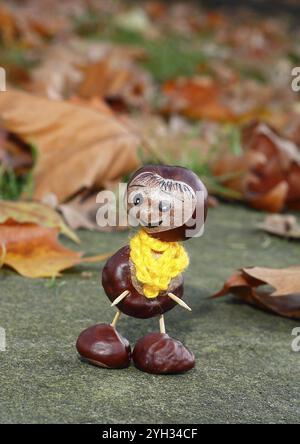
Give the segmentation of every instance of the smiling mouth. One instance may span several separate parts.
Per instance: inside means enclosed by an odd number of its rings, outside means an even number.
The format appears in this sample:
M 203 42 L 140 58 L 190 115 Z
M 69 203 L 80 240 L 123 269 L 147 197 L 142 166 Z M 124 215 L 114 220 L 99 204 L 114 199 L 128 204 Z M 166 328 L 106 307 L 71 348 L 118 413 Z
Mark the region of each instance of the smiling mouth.
M 151 228 L 155 228 L 161 225 L 163 221 L 164 220 L 157 221 L 159 222 L 151 223 L 145 223 L 144 221 L 140 220 L 140 222 L 144 227 Z

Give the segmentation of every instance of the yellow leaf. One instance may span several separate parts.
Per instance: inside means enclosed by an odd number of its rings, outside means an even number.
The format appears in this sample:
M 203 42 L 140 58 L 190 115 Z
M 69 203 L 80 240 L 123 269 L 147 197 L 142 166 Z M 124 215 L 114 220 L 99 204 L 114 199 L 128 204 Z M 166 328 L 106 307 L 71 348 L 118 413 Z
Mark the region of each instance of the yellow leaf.
M 2 224 L 9 220 L 12 220 L 19 223 L 32 223 L 46 227 L 59 229 L 59 231 L 67 236 L 75 242 L 80 244 L 80 240 L 78 237 L 65 223 L 58 213 L 50 207 L 40 203 L 34 202 L 17 202 L 0 200 L 0 224 Z
M 75 252 L 61 245 L 58 241 L 58 229 L 51 228 L 30 223 L 19 224 L 11 221 L 8 221 L 0 225 L 0 246 L 2 246 L 2 256 L 1 260 L 2 264 L 10 266 L 23 276 L 32 278 L 47 277 L 55 277 L 60 275 L 61 271 L 79 264 L 82 262 L 97 262 L 108 257 L 108 253 L 97 256 L 86 258 L 82 258 L 82 253 Z

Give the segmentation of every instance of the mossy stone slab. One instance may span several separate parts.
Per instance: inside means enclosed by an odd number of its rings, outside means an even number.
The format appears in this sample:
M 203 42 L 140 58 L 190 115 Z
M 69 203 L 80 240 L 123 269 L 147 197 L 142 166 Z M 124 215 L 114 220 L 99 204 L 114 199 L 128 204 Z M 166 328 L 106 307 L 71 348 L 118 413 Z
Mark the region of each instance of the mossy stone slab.
M 22 278 L 12 271 L 2 268 L 0 278 L 0 326 L 6 329 L 7 351 L 0 353 L 0 423 L 241 423 L 275 423 L 300 422 L 300 400 L 299 354 L 291 350 L 292 329 L 300 325 L 300 321 L 285 319 L 245 305 L 233 297 L 209 301 L 209 296 L 223 285 L 224 280 L 237 268 L 254 265 L 281 267 L 300 263 L 300 244 L 270 236 L 254 229 L 254 224 L 262 219 L 263 215 L 239 206 L 222 205 L 210 212 L 204 236 L 186 243 L 192 261 L 185 277 L 186 287 L 185 300 L 194 310 L 190 313 L 179 306 L 165 316 L 168 333 L 181 340 L 196 353 L 197 365 L 193 371 L 182 375 L 158 376 L 142 373 L 133 367 L 123 370 L 105 370 L 82 363 L 76 355 L 75 342 L 81 330 L 94 323 L 111 321 L 114 314 L 100 284 L 100 274 L 103 264 L 79 266 L 66 273 L 54 283 L 40 279 L 34 280 Z M 117 250 L 128 241 L 128 233 L 105 234 L 82 231 L 80 235 L 82 239 L 81 249 L 91 254 Z M 159 329 L 157 320 L 138 320 L 124 316 L 119 325 L 119 331 L 133 343 L 145 333 Z

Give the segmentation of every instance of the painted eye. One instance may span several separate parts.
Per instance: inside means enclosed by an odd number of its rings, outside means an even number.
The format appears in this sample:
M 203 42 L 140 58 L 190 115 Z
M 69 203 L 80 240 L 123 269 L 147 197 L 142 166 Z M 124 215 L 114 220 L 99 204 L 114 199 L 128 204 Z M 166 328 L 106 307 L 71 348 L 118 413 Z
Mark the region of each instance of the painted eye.
M 142 194 L 138 193 L 140 194 L 136 194 L 133 199 L 133 204 L 136 206 L 138 206 L 142 204 L 144 199 L 143 198 Z
M 170 202 L 166 201 L 160 201 L 159 204 L 159 211 L 164 212 L 166 212 L 170 210 L 171 206 Z

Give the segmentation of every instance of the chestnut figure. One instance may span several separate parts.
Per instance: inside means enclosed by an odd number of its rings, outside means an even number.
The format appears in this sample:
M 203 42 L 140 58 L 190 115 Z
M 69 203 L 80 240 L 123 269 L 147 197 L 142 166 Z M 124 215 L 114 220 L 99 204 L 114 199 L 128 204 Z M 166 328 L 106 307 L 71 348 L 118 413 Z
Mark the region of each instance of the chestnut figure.
M 77 343 L 77 348 L 80 355 L 91 363 L 112 368 L 128 366 L 131 354 L 128 341 L 116 332 L 115 328 L 121 313 L 134 317 L 144 319 L 159 316 L 160 333 L 149 334 L 139 340 L 132 354 L 133 360 L 137 368 L 150 373 L 177 373 L 189 370 L 194 367 L 194 356 L 181 342 L 168 336 L 165 330 L 164 314 L 178 304 L 189 310 L 188 306 L 183 300 L 183 272 L 189 263 L 188 255 L 179 241 L 184 241 L 201 233 L 207 214 L 207 190 L 196 174 L 186 168 L 174 166 L 148 165 L 141 168 L 134 173 L 127 186 L 126 203 L 129 220 L 141 226 L 141 230 L 130 240 L 130 244 L 122 248 L 107 261 L 102 274 L 102 284 L 108 298 L 118 310 L 112 323 L 106 330 L 103 323 L 94 330 L 92 326 L 80 334 Z M 114 347 L 110 346 L 113 337 Z M 98 335 L 94 339 L 93 332 Z M 114 363 L 110 367 L 107 362 Z

